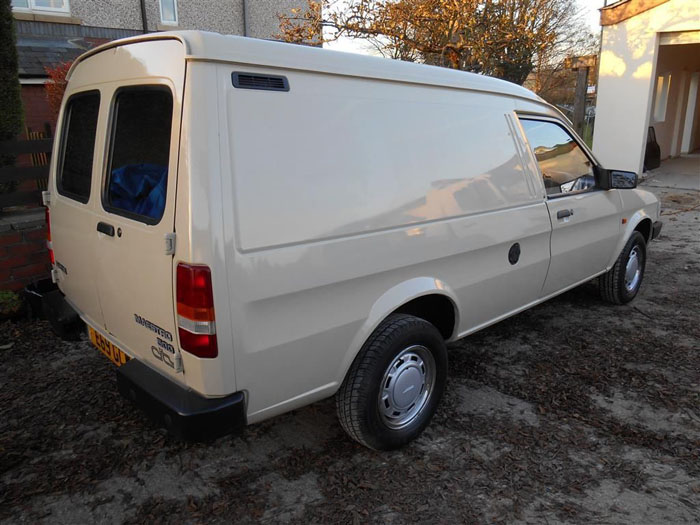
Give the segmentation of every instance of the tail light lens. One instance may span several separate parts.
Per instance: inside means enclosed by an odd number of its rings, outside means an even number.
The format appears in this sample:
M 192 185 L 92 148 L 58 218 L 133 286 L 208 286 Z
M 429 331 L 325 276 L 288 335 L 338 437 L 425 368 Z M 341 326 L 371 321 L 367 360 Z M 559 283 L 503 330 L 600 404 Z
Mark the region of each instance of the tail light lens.
M 50 211 L 48 207 L 45 207 L 45 217 L 47 232 L 47 247 L 50 259 L 51 264 L 54 265 L 55 263 L 55 259 L 54 252 L 52 248 L 51 236 L 50 217 Z
M 181 263 L 177 265 L 176 284 L 176 297 L 178 320 L 178 329 L 181 348 L 186 351 L 200 358 L 215 358 L 218 354 L 212 284 L 210 269 L 206 266 Z

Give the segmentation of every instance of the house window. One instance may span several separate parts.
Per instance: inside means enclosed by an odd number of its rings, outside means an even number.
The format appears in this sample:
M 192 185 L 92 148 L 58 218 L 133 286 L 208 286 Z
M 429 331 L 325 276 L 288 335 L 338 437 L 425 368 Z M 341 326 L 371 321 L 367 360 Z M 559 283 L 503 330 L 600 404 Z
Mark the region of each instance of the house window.
M 178 25 L 177 6 L 177 0 L 160 0 L 161 22 L 165 24 L 172 25 Z
M 69 0 L 12 0 L 11 4 L 13 9 L 23 11 L 55 12 L 60 13 L 69 13 Z
M 671 74 L 669 73 L 657 76 L 655 99 L 655 104 L 653 113 L 655 122 L 661 122 L 665 121 L 671 80 Z

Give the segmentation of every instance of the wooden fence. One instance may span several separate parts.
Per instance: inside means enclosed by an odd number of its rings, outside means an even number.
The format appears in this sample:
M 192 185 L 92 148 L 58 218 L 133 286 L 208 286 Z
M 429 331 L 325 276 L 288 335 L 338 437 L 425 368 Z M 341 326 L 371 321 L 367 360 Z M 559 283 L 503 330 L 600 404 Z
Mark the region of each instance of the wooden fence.
M 41 192 L 47 188 L 49 169 L 49 164 L 53 142 L 53 138 L 45 138 L 44 132 L 28 132 L 29 140 L 0 142 L 0 156 L 11 155 L 16 157 L 20 155 L 28 155 L 30 160 L 29 165 L 23 166 L 4 167 L 0 168 L 0 209 L 17 206 L 23 206 L 42 205 Z

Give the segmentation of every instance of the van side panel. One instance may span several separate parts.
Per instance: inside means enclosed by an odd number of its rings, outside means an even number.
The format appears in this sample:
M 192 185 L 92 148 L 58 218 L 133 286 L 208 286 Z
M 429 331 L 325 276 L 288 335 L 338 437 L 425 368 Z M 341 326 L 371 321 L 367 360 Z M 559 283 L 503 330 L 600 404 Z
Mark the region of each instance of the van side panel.
M 229 303 L 230 299 L 227 281 L 228 270 L 227 266 L 235 264 L 235 259 L 227 259 L 224 253 L 225 232 L 223 225 L 231 211 L 230 199 L 223 199 L 221 184 L 231 176 L 221 177 L 219 152 L 220 128 L 226 126 L 225 118 L 221 118 L 216 94 L 217 76 L 217 64 L 188 60 L 183 106 L 182 135 L 180 154 L 175 229 L 177 237 L 174 267 L 180 262 L 208 265 L 211 270 L 215 309 L 218 350 L 218 357 L 214 359 L 201 359 L 187 352 L 182 352 L 185 379 L 189 387 L 208 396 L 222 396 L 236 391 L 233 342 L 230 325 L 227 321 L 230 317 Z M 173 271 L 173 286 L 175 286 L 175 276 Z
M 545 278 L 549 257 L 550 221 L 543 198 L 523 168 L 508 119 L 515 106 L 507 97 L 457 90 L 293 71 L 269 70 L 239 64 L 218 65 L 219 103 L 227 118 L 226 139 L 221 141 L 222 189 L 225 200 L 232 205 L 231 222 L 225 220 L 231 313 L 238 389 L 247 391 L 250 423 L 334 394 L 361 345 L 376 325 L 366 322 L 370 312 L 386 291 L 421 277 L 444 283 L 455 293 L 461 332 L 536 299 Z M 233 88 L 230 77 L 235 70 L 288 76 L 290 92 L 255 91 Z M 508 262 L 508 251 L 517 242 L 522 254 L 516 266 Z M 413 297 L 407 286 L 406 301 Z
M 504 97 L 395 83 L 296 72 L 291 79 L 289 93 L 231 88 L 228 93 L 228 119 L 235 123 L 231 140 L 234 151 L 247 153 L 232 156 L 236 188 L 235 206 L 239 249 L 244 252 L 322 239 L 334 238 L 515 206 L 530 202 L 533 198 L 522 171 L 508 124 Z

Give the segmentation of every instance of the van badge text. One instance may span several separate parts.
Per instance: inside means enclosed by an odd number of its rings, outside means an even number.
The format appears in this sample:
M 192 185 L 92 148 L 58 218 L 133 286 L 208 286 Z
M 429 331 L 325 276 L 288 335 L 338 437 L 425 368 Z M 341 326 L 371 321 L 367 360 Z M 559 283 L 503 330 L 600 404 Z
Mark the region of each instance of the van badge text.
M 173 341 L 173 337 L 171 333 L 165 330 L 135 313 L 134 316 L 135 322 L 141 325 L 155 333 L 161 337 L 169 341 Z

